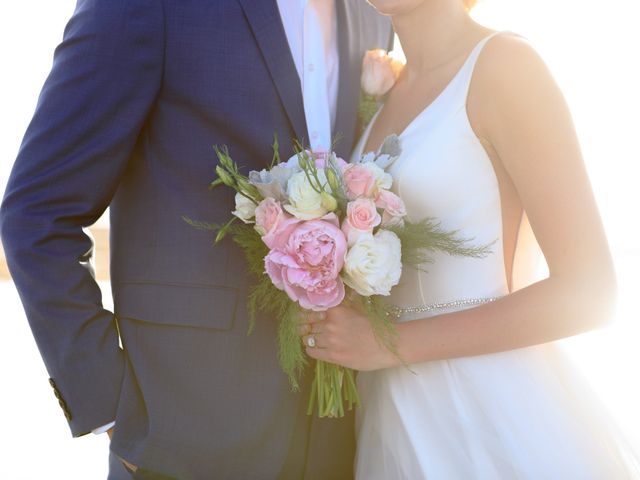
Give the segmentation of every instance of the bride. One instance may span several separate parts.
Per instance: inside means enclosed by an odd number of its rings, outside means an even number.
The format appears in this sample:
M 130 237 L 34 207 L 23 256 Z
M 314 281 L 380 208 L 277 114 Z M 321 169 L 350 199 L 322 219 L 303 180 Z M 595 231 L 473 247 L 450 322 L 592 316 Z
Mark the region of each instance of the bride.
M 369 0 L 378 11 L 391 17 L 408 61 L 384 105 L 367 128 L 354 154 L 376 150 L 387 135 L 397 132 L 404 152 L 388 170 L 394 177 L 394 187 L 405 202 L 410 221 L 435 216 L 446 230 L 457 230 L 478 245 L 493 243 L 491 255 L 481 259 L 437 255 L 426 273 L 406 268 L 390 300 L 401 308 L 397 341 L 398 352 L 408 367 L 377 343 L 367 318 L 345 305 L 311 316 L 303 331 L 313 333 L 317 347 L 306 349 L 311 357 L 357 369 L 362 406 L 358 413 L 356 475 L 362 479 L 611 479 L 636 478 L 639 465 L 595 398 L 553 341 L 601 326 L 611 317 L 616 287 L 611 258 L 567 106 L 543 62 L 526 41 L 512 34 L 493 32 L 473 21 L 468 14 L 472 2 L 460 0 Z M 533 232 L 549 267 L 549 277 L 535 282 L 522 267 L 534 251 L 526 231 Z

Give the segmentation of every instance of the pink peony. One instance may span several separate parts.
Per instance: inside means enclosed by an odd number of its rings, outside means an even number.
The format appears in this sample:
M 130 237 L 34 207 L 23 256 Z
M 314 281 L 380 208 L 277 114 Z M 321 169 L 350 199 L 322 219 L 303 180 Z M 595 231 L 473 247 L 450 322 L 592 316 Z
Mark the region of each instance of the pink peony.
M 361 197 L 372 197 L 376 193 L 377 187 L 376 180 L 373 172 L 369 169 L 359 164 L 348 165 L 344 171 L 343 178 L 345 184 L 347 197 L 351 200 Z
M 279 202 L 273 198 L 269 197 L 262 200 L 256 208 L 255 211 L 255 215 L 256 229 L 261 236 L 263 236 L 275 230 L 285 217 L 283 210 Z
M 373 200 L 366 198 L 360 198 L 348 203 L 347 208 L 346 217 L 343 223 L 342 230 L 345 234 L 348 240 L 348 245 L 352 245 L 363 235 L 372 234 L 374 228 L 381 223 L 381 217 L 377 210 Z
M 345 294 L 344 285 L 339 275 L 344 263 L 347 247 L 345 236 L 336 225 L 338 219 L 333 215 L 328 215 L 322 219 L 303 222 L 296 219 L 284 221 L 289 224 L 280 229 L 280 237 L 273 242 L 274 246 L 265 258 L 265 270 L 276 287 L 285 291 L 292 300 L 299 302 L 300 306 L 306 309 L 320 311 L 333 307 L 341 303 Z
M 275 228 L 267 232 L 262 238 L 263 241 L 271 250 L 276 249 L 283 249 L 291 233 L 302 220 L 292 216 L 284 212 L 282 221 L 279 222 Z

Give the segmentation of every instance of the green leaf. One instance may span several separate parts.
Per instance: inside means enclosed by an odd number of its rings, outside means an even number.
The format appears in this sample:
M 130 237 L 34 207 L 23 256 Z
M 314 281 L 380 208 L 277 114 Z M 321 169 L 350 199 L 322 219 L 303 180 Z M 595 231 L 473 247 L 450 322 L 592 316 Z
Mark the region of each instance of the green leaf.
M 359 105 L 358 110 L 359 116 L 363 132 L 366 127 L 369 124 L 380 107 L 382 103 L 383 99 L 361 92 Z
M 209 188 L 212 189 L 216 187 L 224 184 L 224 183 L 221 178 L 218 178 L 216 179 L 210 183 Z
M 270 167 L 271 168 L 280 163 L 281 162 L 279 150 L 279 143 L 277 133 L 274 133 L 274 138 L 272 146 L 273 153 L 272 160 Z
M 402 260 L 403 265 L 409 265 L 424 270 L 426 264 L 433 262 L 433 252 L 442 251 L 450 255 L 478 258 L 483 258 L 491 253 L 490 248 L 496 241 L 486 245 L 476 246 L 469 245 L 473 239 L 460 238 L 458 230 L 446 231 L 441 228 L 440 224 L 433 219 L 428 218 L 416 223 L 405 221 L 404 225 L 387 228 L 398 236 L 401 242 Z
M 212 231 L 216 231 L 221 228 L 220 224 L 197 221 L 185 216 L 182 216 L 183 221 L 184 221 L 191 226 L 197 229 L 201 230 Z
M 250 225 L 241 224 L 230 227 L 234 242 L 242 249 L 245 255 L 249 272 L 256 280 L 255 284 L 250 288 L 247 305 L 250 322 L 248 334 L 252 333 L 258 313 L 266 314 L 274 318 L 278 323 L 278 353 L 280 365 L 288 377 L 293 390 L 299 390 L 299 380 L 307 361 L 297 329 L 301 318 L 302 311 L 298 304 L 293 302 L 286 293 L 276 288 L 269 277 L 264 272 L 264 259 L 269 250 L 260 237 Z
M 217 234 L 214 241 L 214 244 L 216 244 L 223 240 L 229 231 L 231 226 L 237 219 L 238 218 L 234 216 L 221 228 L 220 229 Z
M 397 337 L 397 330 L 395 326 L 395 317 L 393 313 L 396 307 L 391 304 L 387 303 L 384 297 L 377 295 L 369 297 L 357 296 L 360 300 L 362 309 L 371 322 L 372 327 L 375 337 L 382 345 L 398 357 L 398 352 L 396 343 Z
M 286 309 L 279 318 L 278 330 L 279 360 L 281 367 L 288 377 L 293 391 L 299 391 L 299 379 L 307 363 L 307 358 L 304 352 L 301 340 L 298 334 L 298 327 L 300 323 L 302 313 L 298 304 L 289 300 L 288 305 Z
M 236 189 L 236 183 L 235 178 L 222 167 L 219 164 L 216 168 L 216 172 L 220 180 L 227 186 Z

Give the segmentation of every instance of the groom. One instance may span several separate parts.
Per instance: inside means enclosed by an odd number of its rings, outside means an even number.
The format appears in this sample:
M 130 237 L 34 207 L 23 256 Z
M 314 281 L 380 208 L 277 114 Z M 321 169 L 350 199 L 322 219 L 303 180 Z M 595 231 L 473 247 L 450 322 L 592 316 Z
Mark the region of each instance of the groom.
M 234 208 L 231 189 L 206 189 L 214 174 L 214 145 L 228 145 L 233 158 L 247 170 L 264 168 L 270 160 L 272 138 L 277 133 L 284 159 L 292 153 L 292 141 L 297 138 L 315 148 L 329 148 L 332 137 L 340 135 L 337 152 L 347 158 L 355 135 L 361 59 L 366 49 L 389 46 L 390 25 L 361 0 L 248 0 L 80 0 L 65 33 L 13 169 L 0 212 L 1 234 L 10 269 L 50 376 L 49 383 L 74 436 L 112 429 L 110 479 L 139 478 L 215 479 L 338 479 L 352 476 L 353 426 L 350 421 L 306 417 L 307 392 L 293 394 L 277 363 L 275 319 L 260 317 L 253 335 L 247 336 L 246 294 L 248 282 L 242 256 L 230 241 L 213 248 L 208 235 L 190 228 L 180 218 L 185 216 L 210 222 L 223 222 Z M 111 274 L 115 313 L 105 310 L 91 269 L 93 242 L 82 230 L 96 221 L 109 205 L 111 218 Z

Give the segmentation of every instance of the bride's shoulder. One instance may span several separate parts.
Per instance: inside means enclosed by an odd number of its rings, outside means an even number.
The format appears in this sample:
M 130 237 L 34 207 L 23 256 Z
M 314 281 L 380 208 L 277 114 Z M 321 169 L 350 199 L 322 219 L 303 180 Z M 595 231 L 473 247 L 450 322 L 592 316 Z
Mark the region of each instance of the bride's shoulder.
M 545 105 L 552 108 L 563 102 L 563 97 L 549 69 L 534 47 L 524 38 L 513 34 L 503 33 L 493 36 L 485 45 L 477 60 L 469 90 L 468 105 L 472 110 L 481 111 L 489 110 L 502 117 L 514 115 L 520 116 L 526 112 L 540 110 Z
M 515 138 L 514 131 L 532 132 L 545 126 L 555 125 L 559 128 L 564 128 L 571 123 L 564 97 L 546 64 L 538 53 L 525 38 L 509 34 L 494 35 L 485 45 L 477 60 L 467 98 L 467 112 L 471 123 L 477 134 L 496 143 L 501 137 Z
M 548 88 L 554 83 L 550 71 L 540 55 L 527 39 L 515 34 L 505 32 L 493 36 L 485 45 L 478 58 L 474 71 L 474 82 L 483 93 L 489 93 L 489 99 L 496 100 L 495 95 L 501 96 L 535 91 L 540 88 Z

